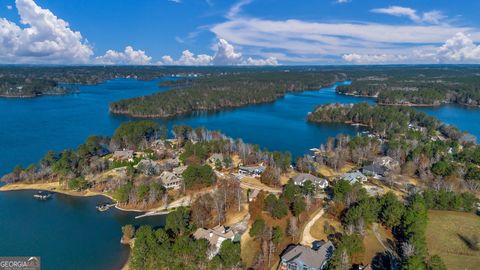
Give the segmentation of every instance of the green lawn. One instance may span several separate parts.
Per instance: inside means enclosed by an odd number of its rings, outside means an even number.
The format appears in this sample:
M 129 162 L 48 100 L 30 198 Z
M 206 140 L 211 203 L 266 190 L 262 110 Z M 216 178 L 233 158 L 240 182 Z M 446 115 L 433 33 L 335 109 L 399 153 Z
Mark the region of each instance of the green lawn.
M 480 269 L 480 251 L 475 251 L 469 248 L 462 237 L 470 237 L 475 236 L 480 237 L 480 217 L 472 213 L 468 213 L 448 211 L 441 211 L 433 210 L 429 212 L 429 217 L 426 237 L 427 237 L 428 250 L 430 255 L 439 254 L 449 269 Z

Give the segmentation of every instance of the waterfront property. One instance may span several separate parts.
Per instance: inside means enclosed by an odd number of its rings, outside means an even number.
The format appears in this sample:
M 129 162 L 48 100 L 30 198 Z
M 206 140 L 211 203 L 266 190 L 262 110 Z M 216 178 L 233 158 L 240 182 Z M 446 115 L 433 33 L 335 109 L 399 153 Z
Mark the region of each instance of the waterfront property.
M 265 171 L 265 167 L 263 166 L 259 166 L 249 167 L 243 166 L 245 167 L 240 167 L 238 173 L 243 174 L 249 175 L 254 177 L 258 177 Z
M 303 186 L 306 181 L 310 181 L 315 185 L 317 189 L 323 189 L 327 188 L 329 184 L 327 180 L 322 178 L 317 177 L 311 174 L 305 173 L 300 173 L 296 175 L 291 179 L 293 180 L 295 185 L 302 186 Z
M 173 172 L 176 176 L 181 177 L 181 176 L 185 170 L 186 170 L 188 166 L 179 166 L 174 168 L 173 167 Z
M 178 189 L 182 187 L 183 182 L 182 178 L 179 177 L 173 173 L 168 171 L 165 171 L 160 174 L 159 178 L 162 184 L 162 186 L 166 188 L 167 189 Z
M 335 248 L 332 242 L 317 241 L 313 248 L 301 245 L 291 245 L 282 253 L 281 257 L 281 261 L 278 269 L 283 270 L 320 270 L 325 268 L 326 264 L 333 254 Z
M 356 172 L 352 172 L 344 174 L 340 178 L 347 181 L 351 184 L 357 183 L 358 182 L 362 183 L 367 181 L 367 177 L 365 175 L 358 171 L 354 171 Z
M 233 242 L 235 236 L 234 232 L 230 229 L 228 229 L 223 226 L 219 225 L 211 229 L 207 229 L 201 228 L 198 229 L 194 232 L 193 236 L 196 240 L 200 239 L 204 239 L 208 241 L 211 248 L 208 255 L 209 259 L 212 259 L 219 251 L 222 243 L 226 240 L 232 240 Z
M 379 157 L 375 159 L 374 159 L 373 163 L 374 165 L 383 166 L 387 168 L 389 170 L 395 170 L 399 168 L 400 167 L 400 163 L 396 160 L 388 156 L 382 156 L 384 157 Z
M 122 149 L 124 150 L 119 150 L 114 152 L 112 158 L 115 160 L 132 162 L 134 158 L 134 151 L 132 150 Z
M 387 168 L 383 166 L 375 164 L 370 164 L 372 165 L 369 165 L 362 167 L 362 173 L 365 175 L 370 176 L 376 179 L 381 179 L 386 176 L 387 172 Z

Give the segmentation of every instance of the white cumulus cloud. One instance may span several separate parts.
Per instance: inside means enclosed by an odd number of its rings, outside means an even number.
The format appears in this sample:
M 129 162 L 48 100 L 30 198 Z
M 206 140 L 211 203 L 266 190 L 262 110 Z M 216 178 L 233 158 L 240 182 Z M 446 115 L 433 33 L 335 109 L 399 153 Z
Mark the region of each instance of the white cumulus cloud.
M 218 43 L 216 44 L 217 50 L 213 59 L 214 60 L 214 64 L 221 65 L 234 65 L 239 64 L 242 60 L 242 54 L 235 51 L 235 50 L 234 46 L 229 43 L 224 39 L 219 39 Z
M 459 32 L 454 36 L 446 41 L 440 48 L 438 48 L 436 57 L 442 62 L 480 62 L 480 46 L 475 44 L 471 38 L 463 33 Z
M 134 50 L 132 46 L 127 46 L 122 53 L 114 50 L 108 50 L 103 56 L 99 56 L 94 59 L 97 64 L 116 65 L 146 65 L 151 64 L 152 57 L 146 55 L 145 51 L 139 50 Z
M 175 62 L 175 64 L 180 65 L 199 66 L 206 65 L 210 65 L 212 62 L 213 57 L 209 55 L 203 54 L 196 55 L 188 50 L 182 51 L 182 55 L 179 60 Z
M 249 57 L 246 60 L 240 52 L 236 52 L 234 46 L 227 41 L 223 39 L 219 39 L 215 46 L 215 53 L 213 56 L 206 54 L 202 54 L 196 55 L 188 50 L 183 51 L 181 56 L 178 60 L 174 60 L 171 56 L 167 55 L 162 57 L 161 63 L 167 65 L 189 65 L 193 66 L 216 65 L 278 65 L 279 63 L 275 57 L 271 57 L 264 59 L 256 59 Z
M 71 30 L 68 23 L 54 15 L 50 10 L 41 8 L 32 0 L 16 0 L 16 5 L 21 21 L 22 27 L 4 18 L 0 18 L 0 62 L 5 63 L 88 63 L 93 53 L 92 49 L 83 38 L 80 32 Z
M 407 63 L 443 63 L 447 64 L 460 63 L 465 63 L 476 64 L 480 63 L 480 45 L 475 44 L 469 35 L 467 35 L 462 32 L 458 32 L 452 37 L 448 39 L 440 47 L 428 48 L 415 50 L 409 54 L 367 54 L 353 53 L 345 54 L 341 57 L 345 62 L 356 64 L 384 64 Z

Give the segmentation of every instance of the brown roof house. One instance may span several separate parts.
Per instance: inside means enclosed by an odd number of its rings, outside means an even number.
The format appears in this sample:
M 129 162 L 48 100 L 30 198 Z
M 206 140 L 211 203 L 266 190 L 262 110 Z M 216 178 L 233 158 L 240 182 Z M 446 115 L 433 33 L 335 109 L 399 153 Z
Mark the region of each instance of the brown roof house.
M 281 257 L 281 261 L 279 265 L 278 269 L 283 270 L 319 270 L 324 269 L 328 261 L 331 257 L 335 249 L 334 245 L 330 241 L 326 242 L 322 241 L 316 241 L 313 248 L 301 245 L 291 245 L 282 253 Z
M 209 252 L 208 256 L 210 260 L 219 252 L 221 245 L 225 240 L 233 240 L 235 236 L 234 231 L 227 229 L 223 226 L 219 225 L 211 229 L 207 229 L 201 228 L 197 229 L 194 233 L 193 236 L 196 240 L 203 239 L 207 240 L 209 243 Z

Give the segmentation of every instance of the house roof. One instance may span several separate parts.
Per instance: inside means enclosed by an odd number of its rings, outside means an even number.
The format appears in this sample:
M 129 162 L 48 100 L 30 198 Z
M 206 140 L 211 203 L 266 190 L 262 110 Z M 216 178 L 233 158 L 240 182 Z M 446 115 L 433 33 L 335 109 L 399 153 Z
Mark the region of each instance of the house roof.
M 173 173 L 168 171 L 164 171 L 160 174 L 159 178 L 160 178 L 162 183 L 165 185 L 176 182 L 182 179 L 178 177 Z
M 283 262 L 287 263 L 292 262 L 296 262 L 310 268 L 319 268 L 330 258 L 333 253 L 334 249 L 332 242 L 328 241 L 319 247 L 315 250 L 309 247 L 301 245 L 293 245 L 287 248 L 284 252 L 281 257 Z
M 209 241 L 210 245 L 217 245 L 219 238 L 229 239 L 233 239 L 235 235 L 234 235 L 233 231 L 229 230 L 228 230 L 223 226 L 219 225 L 211 229 L 207 229 L 201 228 L 198 229 L 194 232 L 193 237 L 198 240 L 199 239 L 205 239 Z
M 181 166 L 173 168 L 173 173 L 177 174 L 181 174 L 186 170 L 188 166 Z
M 360 172 L 356 171 L 357 172 L 352 172 L 344 174 L 341 178 L 350 182 L 355 182 L 364 179 L 366 179 L 366 176 Z
M 215 153 L 211 155 L 209 159 L 213 161 L 216 161 L 217 159 L 223 162 L 224 156 L 223 158 L 223 154 L 219 153 Z
M 365 174 L 365 172 L 370 172 L 376 174 L 381 175 L 385 174 L 387 170 L 386 170 L 385 166 L 378 165 L 376 164 L 371 164 L 373 165 L 368 165 L 363 167 L 362 170 Z
M 303 185 L 304 182 L 308 180 L 317 185 L 325 185 L 325 183 L 328 184 L 328 181 L 325 179 L 320 178 L 315 176 L 311 174 L 305 173 L 299 173 L 292 178 L 295 184 L 298 185 Z
M 244 170 L 252 173 L 262 172 L 265 171 L 265 167 L 261 166 L 256 166 L 254 167 L 240 167 L 240 170 Z
M 133 158 L 134 151 L 132 150 L 118 150 L 113 153 L 113 158 L 116 159 L 128 159 Z

